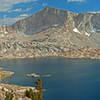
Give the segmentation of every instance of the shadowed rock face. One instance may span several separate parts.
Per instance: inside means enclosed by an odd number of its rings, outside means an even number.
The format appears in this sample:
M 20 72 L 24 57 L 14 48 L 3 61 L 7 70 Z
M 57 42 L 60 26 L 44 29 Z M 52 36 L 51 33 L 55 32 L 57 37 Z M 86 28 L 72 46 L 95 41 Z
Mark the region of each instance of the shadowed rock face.
M 50 27 L 55 26 L 55 27 L 58 26 L 64 25 L 64 23 L 67 17 L 67 11 L 57 10 L 59 9 L 53 8 L 48 7 L 38 13 L 36 13 L 36 14 L 29 17 L 23 20 L 18 21 L 18 22 L 13 25 L 12 26 L 13 30 L 17 32 L 18 33 L 24 33 L 28 35 L 34 34 L 35 33 L 40 32 Z
M 93 25 L 93 27 L 95 31 L 100 33 L 100 13 L 96 14 L 95 13 L 91 19 L 91 21 Z
M 90 13 L 81 13 L 83 14 L 78 14 L 78 15 L 74 17 L 75 24 L 75 28 L 76 27 L 84 31 L 87 31 L 91 33 L 91 32 L 100 33 L 100 13 L 94 13 L 96 14 Z
M 11 26 L 14 31 L 18 33 L 23 33 L 27 35 L 31 35 L 37 33 L 38 33 L 47 29 L 51 27 L 53 27 L 64 26 L 65 24 L 68 25 L 73 28 L 73 26 L 77 28 L 78 30 L 86 32 L 90 32 L 88 33 L 91 34 L 94 32 L 99 33 L 100 31 L 100 13 L 84 13 L 76 14 L 65 11 L 59 9 L 48 7 L 43 10 L 25 19 L 21 20 L 17 22 Z M 71 22 L 67 23 L 67 20 L 70 20 L 69 17 L 70 19 L 71 17 Z M 72 24 L 73 23 L 75 24 Z

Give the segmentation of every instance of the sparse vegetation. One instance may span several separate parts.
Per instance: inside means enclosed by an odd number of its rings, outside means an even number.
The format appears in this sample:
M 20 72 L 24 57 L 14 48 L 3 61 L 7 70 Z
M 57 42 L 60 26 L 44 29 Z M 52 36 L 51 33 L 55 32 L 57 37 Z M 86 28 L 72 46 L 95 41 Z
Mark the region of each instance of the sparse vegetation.
M 39 100 L 43 100 L 43 89 L 42 84 L 42 80 L 39 78 L 36 83 L 36 88 L 39 92 Z
M 27 97 L 32 99 L 30 100 L 43 100 L 43 93 L 42 80 L 39 78 L 36 82 L 36 88 L 38 91 L 37 92 L 33 92 L 33 90 L 32 89 L 28 90 L 25 91 L 25 96 L 27 96 Z
M 8 92 L 6 92 L 5 97 L 6 95 L 5 100 L 13 100 L 13 96 L 14 97 L 12 93 Z
M 33 92 L 33 90 L 32 89 L 28 90 L 30 91 L 26 90 L 25 95 L 26 96 L 29 98 L 31 98 L 31 100 L 39 100 L 39 93 L 37 92 Z
M 13 75 L 15 73 L 13 72 L 0 70 L 0 80 L 2 80 Z

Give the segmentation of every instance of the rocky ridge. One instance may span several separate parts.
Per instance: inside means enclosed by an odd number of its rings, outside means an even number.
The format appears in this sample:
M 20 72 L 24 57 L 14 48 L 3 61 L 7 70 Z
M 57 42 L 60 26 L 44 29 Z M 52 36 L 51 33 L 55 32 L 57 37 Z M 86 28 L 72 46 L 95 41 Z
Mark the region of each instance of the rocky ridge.
M 38 92 L 38 89 L 37 91 L 35 87 L 27 87 L 14 85 L 6 84 L 0 83 L 0 100 L 4 100 L 6 92 L 9 92 L 13 94 L 14 96 L 13 100 L 31 100 L 31 99 L 25 96 L 25 91 L 28 90 L 32 89 L 34 92 Z
M 5 84 L 0 82 L 0 100 L 4 100 L 5 98 L 6 92 L 8 92 L 12 93 L 14 97 L 13 96 L 13 100 L 32 100 L 28 98 L 25 96 L 25 91 L 28 90 L 32 89 L 34 93 L 35 92 L 39 92 L 38 91 L 35 87 L 30 87 L 26 86 L 28 87 L 23 86 L 19 86 L 10 84 Z M 1 68 L 0 69 L 0 81 L 1 81 L 6 78 L 11 77 L 14 73 L 15 72 L 5 71 Z

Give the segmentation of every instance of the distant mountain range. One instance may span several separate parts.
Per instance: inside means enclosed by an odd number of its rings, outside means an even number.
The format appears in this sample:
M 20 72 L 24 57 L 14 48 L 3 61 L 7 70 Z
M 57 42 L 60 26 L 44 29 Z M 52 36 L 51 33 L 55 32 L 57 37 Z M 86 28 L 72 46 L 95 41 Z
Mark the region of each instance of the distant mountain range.
M 1 58 L 21 58 L 32 57 L 51 56 L 63 56 L 71 58 L 95 58 L 99 59 L 100 57 L 100 13 L 79 13 L 81 14 L 73 13 L 68 11 L 64 11 L 59 9 L 48 7 L 39 12 L 25 19 L 21 20 L 10 26 L 0 26 L 0 52 Z

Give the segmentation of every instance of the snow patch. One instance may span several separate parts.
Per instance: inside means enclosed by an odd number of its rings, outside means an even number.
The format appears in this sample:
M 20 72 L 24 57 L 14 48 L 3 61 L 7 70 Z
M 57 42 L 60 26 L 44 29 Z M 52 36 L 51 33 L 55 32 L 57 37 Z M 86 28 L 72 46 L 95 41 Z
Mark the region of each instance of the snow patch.
M 55 25 L 51 25 L 55 27 L 59 26 L 59 24 L 53 24 Z
M 74 28 L 73 31 L 80 34 L 82 33 L 76 28 Z
M 99 14 L 100 12 L 100 11 L 94 12 L 90 11 L 92 12 L 87 12 L 90 13 L 95 14 Z
M 2 51 L 6 52 L 8 51 L 4 48 L 4 50 Z
M 91 32 L 95 33 L 97 31 L 93 30 Z
M 4 34 L 1 34 L 1 37 L 4 37 Z
M 89 38 L 90 34 L 86 32 L 85 32 L 85 36 L 86 34 Z
M 5 31 L 5 35 L 6 34 L 9 32 Z
M 94 32 L 100 32 L 100 29 L 98 29 L 94 28 Z

